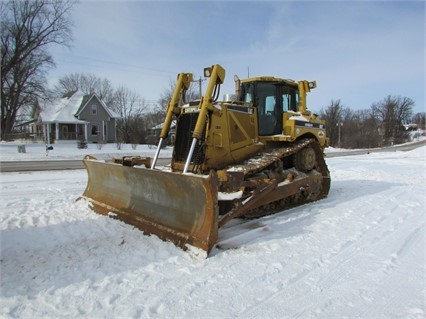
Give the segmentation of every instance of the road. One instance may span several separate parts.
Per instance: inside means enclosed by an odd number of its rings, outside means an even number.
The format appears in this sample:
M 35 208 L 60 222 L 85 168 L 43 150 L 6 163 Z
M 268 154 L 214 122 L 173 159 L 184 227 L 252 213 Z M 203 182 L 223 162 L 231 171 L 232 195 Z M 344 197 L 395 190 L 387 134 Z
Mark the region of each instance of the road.
M 62 170 L 75 169 L 83 169 L 84 167 L 82 160 L 51 160 L 49 161 L 6 161 L 0 162 L 0 172 L 10 172 L 33 171 Z M 339 152 L 327 153 L 327 158 L 354 155 L 360 155 L 369 153 L 380 152 L 407 151 L 426 145 L 426 140 L 407 144 L 389 147 L 377 149 L 373 149 L 351 150 Z M 156 165 L 163 166 L 170 163 L 170 159 L 164 158 L 159 158 Z
M 0 162 L 0 172 L 11 172 L 34 171 L 62 170 L 79 169 L 84 169 L 84 165 L 82 160 L 48 160 L 46 161 L 6 161 Z M 170 159 L 164 158 L 159 158 L 157 161 L 157 165 L 162 166 L 166 165 L 170 163 Z
M 339 152 L 327 153 L 327 157 L 338 157 L 342 156 L 359 155 L 371 153 L 382 152 L 403 151 L 409 151 L 425 145 L 426 145 L 426 140 L 422 140 L 422 141 L 415 142 L 407 144 L 398 145 L 390 147 L 378 148 L 371 149 L 351 150 L 343 151 Z

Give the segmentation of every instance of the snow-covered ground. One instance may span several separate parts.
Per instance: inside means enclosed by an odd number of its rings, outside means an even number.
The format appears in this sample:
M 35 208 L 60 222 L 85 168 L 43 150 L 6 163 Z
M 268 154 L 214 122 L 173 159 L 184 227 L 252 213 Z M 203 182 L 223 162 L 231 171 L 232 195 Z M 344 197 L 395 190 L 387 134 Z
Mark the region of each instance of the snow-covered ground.
M 288 318 L 426 318 L 425 293 L 426 273 L 425 262 L 426 146 L 409 152 L 372 153 L 367 155 L 328 158 L 327 162 L 332 176 L 332 185 L 328 198 L 280 213 L 251 221 L 234 220 L 220 231 L 218 245 L 207 259 L 178 248 L 153 236 L 145 236 L 139 231 L 121 222 L 93 213 L 83 201 L 74 201 L 85 189 L 87 178 L 85 170 L 44 172 L 1 173 L 0 192 L 1 272 L 0 317 L 5 318 Z M 88 150 L 79 150 L 73 145 L 67 152 L 65 145 L 60 153 L 60 145 L 49 152 L 47 158 L 80 158 L 86 154 L 105 153 L 106 149 L 98 150 L 91 144 Z M 29 145 L 25 154 L 18 153 L 15 146 L 1 145 L 2 160 L 35 158 Z M 154 150 L 139 145 L 135 152 L 146 151 L 149 156 Z M 13 147 L 8 157 L 6 147 Z M 107 153 L 117 153 L 112 147 Z M 46 158 L 42 148 L 40 156 Z
M 130 155 L 149 156 L 153 157 L 156 151 L 156 146 L 140 145 L 136 145 L 135 149 L 129 144 L 121 144 L 119 149 L 116 144 L 112 143 L 101 145 L 91 143 L 87 144 L 87 149 L 77 149 L 77 142 L 69 143 L 64 142 L 47 146 L 53 146 L 53 150 L 46 151 L 46 145 L 37 143 L 2 142 L 0 142 L 0 161 L 20 161 L 43 160 L 83 159 L 85 155 L 92 155 L 100 159 L 109 159 L 112 157 L 119 157 L 123 155 Z M 170 158 L 172 154 L 172 147 L 165 147 L 160 152 L 160 157 Z M 18 146 L 21 146 L 25 144 L 25 153 L 18 151 Z

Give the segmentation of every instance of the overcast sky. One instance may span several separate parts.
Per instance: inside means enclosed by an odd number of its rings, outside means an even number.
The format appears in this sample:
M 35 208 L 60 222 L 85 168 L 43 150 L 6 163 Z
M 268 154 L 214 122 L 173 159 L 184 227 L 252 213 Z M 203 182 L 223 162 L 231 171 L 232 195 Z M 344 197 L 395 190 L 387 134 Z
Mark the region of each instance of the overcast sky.
M 109 79 L 115 87 L 122 85 L 137 93 L 149 102 L 155 102 L 180 72 L 191 72 L 198 80 L 204 67 L 219 63 L 226 69 L 226 79 L 220 93 L 232 93 L 234 89 L 233 77 L 235 73 L 240 77 L 268 75 L 297 80 L 316 80 L 318 87 L 308 95 L 308 107 L 316 112 L 339 98 L 343 105 L 355 109 L 365 109 L 389 95 L 406 96 L 415 100 L 415 112 L 425 111 L 425 1 L 216 1 L 92 1 L 80 0 L 73 10 L 74 30 L 74 40 L 72 49 L 58 48 L 51 49 L 57 68 L 49 73 L 51 85 L 63 75 L 85 72 Z

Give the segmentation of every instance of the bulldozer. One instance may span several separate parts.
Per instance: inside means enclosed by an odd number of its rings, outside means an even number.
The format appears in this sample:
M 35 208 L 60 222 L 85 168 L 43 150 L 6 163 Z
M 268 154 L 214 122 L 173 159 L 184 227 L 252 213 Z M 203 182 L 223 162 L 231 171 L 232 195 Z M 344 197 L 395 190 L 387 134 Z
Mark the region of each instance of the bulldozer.
M 139 228 L 146 234 L 153 234 L 184 249 L 195 246 L 209 253 L 218 241 L 219 229 L 234 218 L 256 218 L 327 197 L 330 186 L 330 175 L 324 157 L 324 148 L 328 146 L 324 121 L 307 109 L 306 95 L 316 87 L 316 81 L 296 81 L 269 76 L 253 77 L 241 80 L 235 75 L 235 94 L 228 94 L 219 102 L 220 88 L 225 79 L 225 70 L 219 63 L 204 69 L 204 76 L 209 79 L 204 95 L 195 101 L 184 101 L 193 78 L 192 73 L 179 73 L 173 93 L 167 106 L 165 118 L 154 157 L 124 156 L 106 161 L 87 156 L 83 159 L 88 175 L 87 186 L 82 196 L 95 212 L 115 218 Z M 164 142 L 168 136 L 172 121 L 176 121 L 175 138 L 170 165 L 156 166 Z

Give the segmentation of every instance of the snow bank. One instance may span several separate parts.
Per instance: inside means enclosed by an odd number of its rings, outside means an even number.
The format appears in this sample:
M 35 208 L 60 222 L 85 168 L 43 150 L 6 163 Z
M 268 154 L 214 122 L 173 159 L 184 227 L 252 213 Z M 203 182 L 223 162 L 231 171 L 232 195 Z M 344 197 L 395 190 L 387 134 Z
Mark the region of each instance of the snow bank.
M 102 145 L 89 143 L 87 149 L 77 149 L 77 142 L 64 142 L 50 145 L 48 146 L 53 146 L 53 150 L 46 152 L 46 145 L 34 143 L 24 144 L 16 142 L 0 142 L 0 161 L 19 161 L 42 160 L 49 160 L 72 159 L 78 160 L 83 158 L 88 154 L 100 159 L 109 159 L 112 157 L 119 157 L 127 155 L 144 156 L 154 157 L 156 149 L 156 146 L 149 146 L 145 144 L 138 144 L 134 150 L 131 144 L 121 144 L 119 149 L 116 144 L 112 143 Z M 172 153 L 172 147 L 167 147 L 160 150 L 160 157 L 165 158 L 170 158 Z M 25 145 L 26 153 L 18 153 L 18 145 Z

